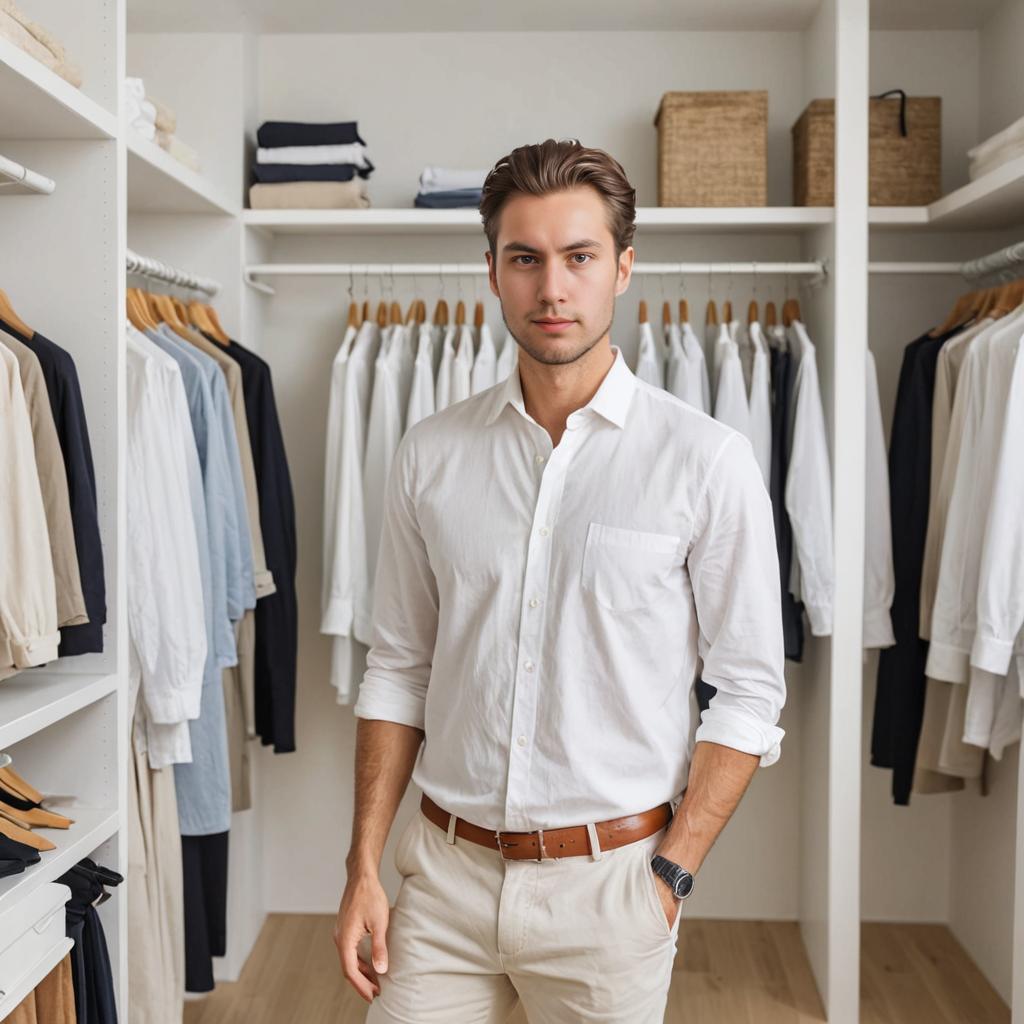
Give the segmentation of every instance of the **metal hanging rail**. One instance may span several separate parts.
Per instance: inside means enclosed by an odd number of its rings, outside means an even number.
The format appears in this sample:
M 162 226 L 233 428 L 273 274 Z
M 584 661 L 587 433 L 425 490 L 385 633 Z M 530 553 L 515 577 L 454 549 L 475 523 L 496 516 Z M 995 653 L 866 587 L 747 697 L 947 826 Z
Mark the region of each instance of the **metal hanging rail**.
M 1024 272 L 1024 242 L 1020 242 L 982 257 L 964 262 L 898 262 L 873 261 L 868 264 L 869 272 L 881 274 L 955 274 L 970 280 L 976 280 L 991 276 L 1004 276 L 1008 278 L 1019 276 Z
M 256 280 L 255 276 L 424 276 L 475 275 L 487 273 L 487 263 L 369 263 L 257 264 L 246 266 L 243 274 L 244 282 L 263 294 L 273 295 L 275 290 L 264 282 Z M 632 273 L 651 275 L 743 274 L 756 276 L 778 274 L 805 276 L 820 280 L 827 276 L 828 269 L 825 261 L 797 262 L 723 262 L 675 263 L 636 262 Z
M 56 186 L 53 180 L 20 164 L 0 154 L 0 194 L 23 193 L 27 192 L 48 195 L 53 193 Z
M 221 288 L 220 283 L 211 279 L 198 276 L 171 266 L 159 260 L 142 256 L 127 249 L 126 256 L 126 273 L 165 283 L 173 286 L 204 293 L 209 296 L 215 295 Z

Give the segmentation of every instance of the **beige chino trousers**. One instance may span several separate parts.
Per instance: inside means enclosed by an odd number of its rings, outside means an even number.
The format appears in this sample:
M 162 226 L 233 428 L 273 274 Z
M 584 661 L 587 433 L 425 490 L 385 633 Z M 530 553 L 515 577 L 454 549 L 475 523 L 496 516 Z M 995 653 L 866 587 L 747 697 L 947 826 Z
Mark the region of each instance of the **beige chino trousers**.
M 667 829 L 613 850 L 549 860 L 504 860 L 498 852 L 446 833 L 417 810 L 395 847 L 395 866 L 403 878 L 387 930 L 388 971 L 380 976 L 381 990 L 369 1008 L 366 1024 L 502 1024 L 521 1000 L 530 1024 L 661 1024 L 664 1016 L 682 910 L 669 926 L 649 862 Z M 365 935 L 359 955 L 370 963 L 370 937 Z

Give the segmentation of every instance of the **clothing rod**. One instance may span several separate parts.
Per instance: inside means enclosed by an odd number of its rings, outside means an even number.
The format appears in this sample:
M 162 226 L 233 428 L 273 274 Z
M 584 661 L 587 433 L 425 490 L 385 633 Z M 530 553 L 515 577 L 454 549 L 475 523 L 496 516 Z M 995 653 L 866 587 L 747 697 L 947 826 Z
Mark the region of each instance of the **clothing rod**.
M 964 262 L 896 262 L 874 261 L 868 263 L 869 272 L 885 274 L 945 274 L 958 275 L 970 280 L 1008 273 L 1012 276 L 1019 276 L 1024 270 L 1024 242 L 1019 242 L 982 257 Z
M 198 276 L 171 266 L 159 260 L 142 256 L 128 249 L 126 255 L 126 273 L 139 276 L 189 290 L 201 292 L 211 297 L 221 290 L 221 285 L 212 279 Z
M 48 195 L 53 193 L 55 189 L 55 182 L 51 179 L 20 164 L 0 154 L 0 191 L 7 190 L 14 192 L 25 190 L 30 192 Z
M 487 274 L 487 263 L 417 263 L 333 264 L 325 263 L 303 264 L 250 264 L 244 271 L 244 281 L 255 289 L 269 295 L 274 294 L 274 290 L 264 282 L 255 280 L 255 276 L 402 276 L 415 275 L 421 277 Z M 821 279 L 827 275 L 827 265 L 821 261 L 803 262 L 724 262 L 674 263 L 636 262 L 632 273 L 650 275 L 710 275 L 725 274 L 810 276 Z

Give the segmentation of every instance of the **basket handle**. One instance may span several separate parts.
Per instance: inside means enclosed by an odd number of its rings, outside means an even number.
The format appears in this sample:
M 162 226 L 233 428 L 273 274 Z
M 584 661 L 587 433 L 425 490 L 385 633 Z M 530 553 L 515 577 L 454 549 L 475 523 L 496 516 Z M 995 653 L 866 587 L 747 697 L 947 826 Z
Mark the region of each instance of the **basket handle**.
M 908 133 L 906 125 L 906 105 L 907 97 L 905 91 L 897 88 L 886 91 L 873 97 L 875 99 L 884 99 L 894 95 L 899 95 L 900 99 L 900 132 L 901 136 L 906 137 Z

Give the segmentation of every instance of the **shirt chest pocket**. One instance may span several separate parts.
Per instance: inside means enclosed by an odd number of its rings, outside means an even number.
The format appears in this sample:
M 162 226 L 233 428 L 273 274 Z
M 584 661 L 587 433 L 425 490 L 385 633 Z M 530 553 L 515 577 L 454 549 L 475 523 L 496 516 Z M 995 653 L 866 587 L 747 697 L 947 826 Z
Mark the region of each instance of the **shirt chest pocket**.
M 596 603 L 609 610 L 623 612 L 642 609 L 666 597 L 674 586 L 674 578 L 682 566 L 681 538 L 675 535 L 628 529 L 590 522 L 583 555 L 582 588 Z

